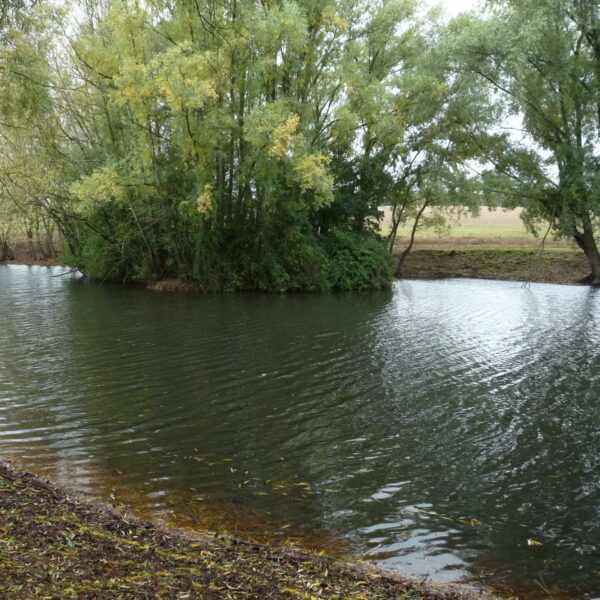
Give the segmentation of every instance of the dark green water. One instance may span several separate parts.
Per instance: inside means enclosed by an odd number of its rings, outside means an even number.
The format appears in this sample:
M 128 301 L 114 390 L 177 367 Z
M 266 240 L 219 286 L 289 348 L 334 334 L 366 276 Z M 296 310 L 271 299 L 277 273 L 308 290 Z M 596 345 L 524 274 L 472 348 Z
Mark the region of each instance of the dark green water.
M 264 533 L 277 539 L 300 538 L 304 544 L 344 549 L 379 562 L 384 567 L 437 580 L 465 580 L 543 596 L 542 587 L 556 594 L 600 596 L 600 292 L 581 287 L 534 285 L 527 290 L 514 283 L 461 280 L 398 283 L 391 292 L 311 296 L 219 296 L 163 295 L 145 290 L 87 283 L 59 269 L 0 266 L 0 454 L 98 494 L 113 494 L 144 512 L 198 522 L 248 535 Z

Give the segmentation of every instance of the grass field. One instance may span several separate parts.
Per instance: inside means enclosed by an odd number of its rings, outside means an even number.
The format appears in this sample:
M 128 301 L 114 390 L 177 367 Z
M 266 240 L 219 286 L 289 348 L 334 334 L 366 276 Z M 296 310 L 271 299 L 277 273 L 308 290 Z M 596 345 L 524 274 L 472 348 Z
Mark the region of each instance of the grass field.
M 431 218 L 433 213 L 431 210 L 425 213 L 425 225 L 418 227 L 415 248 L 446 248 L 450 249 L 476 245 L 488 248 L 501 247 L 531 247 L 540 245 L 541 239 L 537 238 L 527 231 L 521 218 L 522 209 L 504 210 L 500 209 L 490 210 L 482 207 L 479 216 L 474 217 L 468 214 L 458 214 L 450 208 L 441 212 L 447 224 L 443 227 L 427 226 L 427 220 Z M 405 245 L 412 229 L 412 220 L 399 229 L 397 246 L 400 250 Z M 550 235 L 546 242 L 546 247 L 563 248 L 573 248 L 573 244 L 564 240 L 554 240 Z M 390 208 L 384 207 L 385 216 L 381 227 L 384 233 L 388 232 L 391 226 Z

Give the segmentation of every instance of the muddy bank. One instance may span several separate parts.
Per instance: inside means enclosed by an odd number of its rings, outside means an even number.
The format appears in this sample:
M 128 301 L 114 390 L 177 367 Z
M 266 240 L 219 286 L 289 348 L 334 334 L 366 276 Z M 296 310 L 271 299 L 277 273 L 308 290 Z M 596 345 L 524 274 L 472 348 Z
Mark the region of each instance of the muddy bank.
M 189 292 L 202 293 L 201 287 L 196 284 L 182 281 L 177 279 L 167 279 L 149 283 L 145 286 L 153 291 L 166 292 Z
M 38 598 L 61 599 L 73 598 L 94 600 L 123 598 L 132 599 L 164 598 L 173 599 L 318 599 L 473 600 L 481 597 L 459 587 L 422 585 L 377 571 L 367 565 L 346 563 L 323 556 L 310 555 L 293 549 L 270 547 L 208 534 L 202 535 L 168 528 L 123 514 L 110 506 L 96 503 L 15 468 L 9 464 L 0 463 L 0 579 L 4 598 L 14 600 Z
M 409 254 L 401 271 L 397 275 L 402 278 L 432 279 L 458 277 L 463 278 L 475 278 L 544 283 L 576 284 L 589 274 L 589 265 L 583 253 L 576 250 L 552 248 L 542 253 L 538 249 L 522 248 L 501 248 L 491 249 L 465 248 L 458 250 L 434 249 L 418 249 Z

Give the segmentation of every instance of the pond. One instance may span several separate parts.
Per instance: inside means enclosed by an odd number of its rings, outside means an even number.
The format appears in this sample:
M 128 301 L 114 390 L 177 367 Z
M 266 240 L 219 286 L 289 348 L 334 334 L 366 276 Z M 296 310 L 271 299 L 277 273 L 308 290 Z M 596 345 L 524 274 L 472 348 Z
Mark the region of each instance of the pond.
M 0 266 L 0 455 L 98 496 L 133 506 L 139 513 L 255 539 L 269 539 L 371 560 L 385 568 L 436 581 L 464 581 L 514 594 L 600 597 L 600 292 L 589 288 L 470 280 L 402 281 L 386 292 L 287 296 L 162 294 L 138 288 L 90 283 L 61 268 Z

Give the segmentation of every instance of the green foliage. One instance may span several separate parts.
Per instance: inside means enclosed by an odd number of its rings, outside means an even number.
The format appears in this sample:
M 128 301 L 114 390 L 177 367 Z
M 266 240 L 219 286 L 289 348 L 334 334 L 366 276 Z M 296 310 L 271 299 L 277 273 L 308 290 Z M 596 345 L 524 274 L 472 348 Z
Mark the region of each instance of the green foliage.
M 391 248 L 401 222 L 420 219 L 426 207 L 461 201 L 474 205 L 479 196 L 464 164 L 478 156 L 493 114 L 487 94 L 473 70 L 459 69 L 452 58 L 456 32 L 418 14 L 414 0 L 292 0 L 258 3 L 247 0 L 196 0 L 133 2 L 91 0 L 70 13 L 60 6 L 22 2 L 14 16 L 5 20 L 0 55 L 0 184 L 0 201 L 34 208 L 53 220 L 65 239 L 72 263 L 94 278 L 145 281 L 171 277 L 194 282 L 206 290 L 294 290 L 365 289 L 388 284 L 393 272 L 378 235 L 379 205 L 393 206 L 393 228 L 387 245 Z
M 392 137 L 401 133 L 401 125 L 384 118 L 389 106 L 387 101 L 377 108 L 378 97 L 387 98 L 410 35 L 395 37 L 393 33 L 412 18 L 413 4 L 403 0 L 298 0 L 259 4 L 246 0 L 131 3 L 119 0 L 109 3 L 90 1 L 71 14 L 47 4 L 33 8 L 23 3 L 29 28 L 23 33 L 11 18 L 5 22 L 5 38 L 0 55 L 3 122 L 0 126 L 0 181 L 22 205 L 38 207 L 53 219 L 65 239 L 70 262 L 92 277 L 127 281 L 177 278 L 198 283 L 204 290 L 311 290 L 379 286 L 388 270 L 371 222 L 384 189 L 375 182 L 382 181 L 392 155 L 375 153 L 374 135 Z M 342 244 L 339 233 L 352 231 L 366 239 Z M 378 130 L 373 124 L 376 119 L 388 124 Z M 354 268 L 360 259 L 366 262 L 364 270 Z
M 458 48 L 463 58 L 463 66 L 480 77 L 481 84 L 491 87 L 504 100 L 496 105 L 504 107 L 506 116 L 519 117 L 527 137 L 516 140 L 506 134 L 499 136 L 484 149 L 492 168 L 483 176 L 487 191 L 503 199 L 504 206 L 525 205 L 525 222 L 532 231 L 542 233 L 550 228 L 558 236 L 573 239 L 587 255 L 592 272 L 592 282 L 600 284 L 600 256 L 595 238 L 600 218 L 600 181 L 597 175 L 600 161 L 600 7 L 597 2 L 576 0 L 517 0 L 508 2 L 490 2 L 497 9 L 484 21 L 463 21 L 457 29 Z
M 392 262 L 382 241 L 366 233 L 359 234 L 334 228 L 325 236 L 314 237 L 306 224 L 298 223 L 290 227 L 286 235 L 276 236 L 277 230 L 256 232 L 239 228 L 228 230 L 200 230 L 193 239 L 194 251 L 188 280 L 206 291 L 227 291 L 256 290 L 281 292 L 290 291 L 361 290 L 386 287 L 393 276 Z M 93 277 L 120 280 L 143 281 L 157 277 L 157 272 L 146 249 L 147 242 L 160 247 L 160 239 L 150 240 L 132 223 L 133 218 L 118 202 L 103 206 L 95 212 L 89 224 L 95 231 L 84 238 L 80 252 L 65 254 L 64 260 Z M 154 258 L 162 261 L 158 277 L 182 277 L 182 267 L 170 259 L 176 252 L 166 243 L 163 249 L 163 256 Z M 103 230 L 102 224 L 113 221 L 117 225 L 108 232 Z M 142 222 L 148 222 L 147 215 L 142 215 Z
M 372 237 L 343 231 L 334 230 L 326 245 L 329 258 L 328 273 L 329 282 L 332 289 L 345 290 L 357 289 L 362 290 L 385 287 L 393 275 L 393 261 L 383 244 Z
M 143 279 L 148 273 L 148 269 L 145 264 L 147 257 L 144 251 L 143 241 L 132 222 L 132 217 L 123 206 L 115 202 L 107 202 L 88 214 L 88 227 L 79 241 L 80 245 L 76 250 L 66 253 L 64 258 L 67 264 L 83 269 L 85 273 L 94 278 L 118 280 L 122 281 Z
M 208 291 L 264 290 L 281 292 L 290 291 L 360 290 L 387 287 L 393 275 L 392 261 L 383 243 L 370 235 L 333 230 L 327 236 L 316 238 L 302 231 L 301 227 L 293 227 L 283 239 L 264 240 L 264 244 L 257 244 L 255 238 L 238 231 L 230 233 L 227 238 L 218 240 L 210 236 L 200 236 L 197 240 L 197 250 L 192 279 Z

